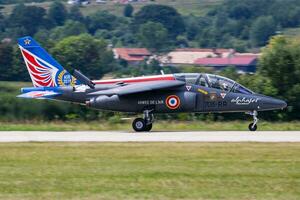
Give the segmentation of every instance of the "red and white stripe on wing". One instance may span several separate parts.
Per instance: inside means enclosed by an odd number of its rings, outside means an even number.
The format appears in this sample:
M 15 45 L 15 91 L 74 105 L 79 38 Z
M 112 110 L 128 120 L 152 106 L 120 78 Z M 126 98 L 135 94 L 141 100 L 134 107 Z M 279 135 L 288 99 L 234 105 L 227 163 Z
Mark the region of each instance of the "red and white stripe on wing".
M 107 84 L 124 83 L 135 83 L 151 81 L 170 81 L 175 80 L 174 76 L 172 74 L 170 75 L 165 75 L 147 76 L 143 77 L 125 78 L 116 79 L 102 80 L 94 80 L 93 83 L 98 84 Z
M 56 86 L 55 77 L 58 71 L 58 69 L 53 66 L 40 58 L 39 58 L 25 49 L 20 46 L 21 51 L 28 70 L 32 80 L 34 86 L 37 87 L 51 87 Z

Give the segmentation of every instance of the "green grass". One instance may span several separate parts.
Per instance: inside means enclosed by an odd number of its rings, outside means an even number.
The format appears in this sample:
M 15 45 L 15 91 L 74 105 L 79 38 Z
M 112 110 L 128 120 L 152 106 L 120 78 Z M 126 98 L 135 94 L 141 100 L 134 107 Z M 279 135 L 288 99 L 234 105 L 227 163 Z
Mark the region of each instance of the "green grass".
M 225 0 L 184 0 L 186 1 L 178 0 L 157 0 L 152 2 L 152 1 L 140 3 L 132 3 L 132 4 L 136 13 L 142 7 L 149 4 L 161 4 L 175 7 L 181 14 L 186 15 L 192 14 L 197 15 L 204 15 L 212 8 L 217 5 L 221 4 Z M 105 4 L 96 4 L 93 0 L 91 5 L 85 6 L 81 6 L 81 10 L 85 16 L 86 15 L 99 11 L 108 11 L 118 16 L 123 16 L 123 10 L 125 5 L 119 4 L 114 3 L 113 1 L 109 1 Z M 5 15 L 9 15 L 12 11 L 14 4 L 8 5 L 3 5 L 4 8 L 0 11 Z M 30 4 L 30 3 L 25 5 L 33 5 L 42 7 L 48 9 L 52 1 L 47 2 Z M 64 4 L 68 7 L 71 6 L 66 3 Z
M 24 122 L 0 122 L 0 131 L 69 131 L 92 130 L 103 131 L 116 130 L 131 131 L 132 129 L 130 119 L 125 121 L 116 123 L 110 122 L 99 121 L 87 122 L 65 122 L 61 121 L 53 122 L 30 122 L 32 121 Z M 208 131 L 247 131 L 250 121 L 235 121 L 221 122 L 199 121 L 187 122 L 189 121 L 156 121 L 153 127 L 153 131 L 195 131 L 199 130 Z M 258 125 L 258 130 L 263 131 L 283 131 L 300 130 L 300 122 L 296 121 L 292 122 L 272 122 L 260 121 Z
M 6 81 L 0 81 L 0 91 L 3 92 L 10 92 L 9 94 L 13 93 L 11 94 L 13 95 L 20 94 L 20 89 L 23 87 L 33 87 L 32 83 L 30 82 L 22 82 Z M 3 95 L 3 93 L 0 93 L 0 95 Z
M 182 15 L 187 15 L 191 14 L 199 16 L 205 15 L 209 10 L 210 9 L 217 5 L 221 4 L 224 0 L 184 0 L 186 1 L 178 0 L 158 0 L 151 2 L 152 1 L 140 3 L 132 3 L 132 4 L 134 8 L 135 12 L 139 11 L 143 6 L 151 4 L 159 4 L 171 6 L 177 9 L 179 13 L 184 14 Z M 81 11 L 86 15 L 95 12 L 99 10 L 106 10 L 114 14 L 119 16 L 123 15 L 123 10 L 125 5 L 120 4 L 116 4 L 113 2 L 109 2 L 106 4 L 96 5 L 92 5 L 84 7 L 81 8 Z
M 2 5 L 0 4 L 2 7 L 3 5 L 3 9 L 0 10 L 0 12 L 4 15 L 8 15 L 12 13 L 10 12 L 12 12 L 15 5 L 18 5 L 16 4 L 12 4 Z M 47 9 L 49 8 L 51 3 L 52 3 L 50 0 L 49 2 L 33 3 L 25 3 L 25 5 L 30 6 L 36 6 L 41 7 Z
M 300 28 L 299 27 L 297 28 L 288 28 L 283 31 L 283 34 L 287 36 L 290 36 L 295 37 L 300 36 Z
M 0 144 L 0 199 L 87 199 L 91 200 L 96 199 L 112 200 L 117 199 L 195 199 L 249 200 L 262 200 L 266 199 L 279 200 L 300 200 L 300 143 L 276 143 L 272 144 L 258 143 L 10 143 L 8 144 Z

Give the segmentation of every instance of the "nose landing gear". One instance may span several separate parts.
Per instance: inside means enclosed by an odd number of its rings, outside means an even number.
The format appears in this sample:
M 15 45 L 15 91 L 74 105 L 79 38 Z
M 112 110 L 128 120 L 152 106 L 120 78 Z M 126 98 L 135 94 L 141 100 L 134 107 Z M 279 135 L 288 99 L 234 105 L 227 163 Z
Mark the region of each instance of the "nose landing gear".
M 152 110 L 145 110 L 144 113 L 144 118 L 137 118 L 133 121 L 132 125 L 133 129 L 137 132 L 150 131 L 152 129 L 152 125 L 154 120 L 154 117 L 152 113 L 151 114 Z
M 248 127 L 250 131 L 256 131 L 257 129 L 257 124 L 258 120 L 257 115 L 258 115 L 257 111 L 255 111 L 247 113 L 253 116 L 253 123 L 250 123 Z

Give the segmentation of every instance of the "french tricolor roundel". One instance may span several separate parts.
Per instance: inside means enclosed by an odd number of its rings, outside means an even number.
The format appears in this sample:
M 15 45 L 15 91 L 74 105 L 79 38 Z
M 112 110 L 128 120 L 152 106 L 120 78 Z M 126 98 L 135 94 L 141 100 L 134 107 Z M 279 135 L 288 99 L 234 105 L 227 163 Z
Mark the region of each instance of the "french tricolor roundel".
M 174 95 L 171 95 L 167 97 L 166 100 L 166 104 L 168 108 L 173 110 L 178 108 L 180 105 L 180 98 L 178 96 Z

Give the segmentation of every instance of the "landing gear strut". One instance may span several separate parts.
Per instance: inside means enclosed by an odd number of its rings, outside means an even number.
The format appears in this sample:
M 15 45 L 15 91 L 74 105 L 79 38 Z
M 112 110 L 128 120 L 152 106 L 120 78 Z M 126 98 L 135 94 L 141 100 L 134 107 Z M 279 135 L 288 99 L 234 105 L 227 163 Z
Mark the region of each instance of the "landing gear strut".
M 253 116 L 253 123 L 250 123 L 248 127 L 250 131 L 256 131 L 257 129 L 257 124 L 258 120 L 257 115 L 258 115 L 257 111 L 252 111 L 254 112 L 247 113 Z
M 147 132 L 151 130 L 152 128 L 152 124 L 154 120 L 154 117 L 152 113 L 151 114 L 152 110 L 146 110 L 142 113 L 144 113 L 144 118 L 137 118 L 133 121 L 132 126 L 134 130 L 138 132 L 147 131 Z

